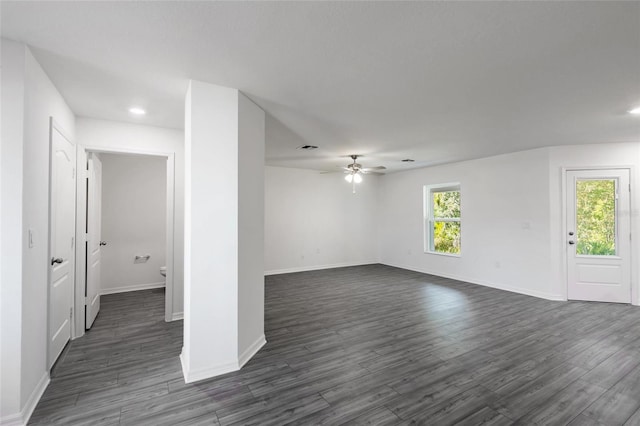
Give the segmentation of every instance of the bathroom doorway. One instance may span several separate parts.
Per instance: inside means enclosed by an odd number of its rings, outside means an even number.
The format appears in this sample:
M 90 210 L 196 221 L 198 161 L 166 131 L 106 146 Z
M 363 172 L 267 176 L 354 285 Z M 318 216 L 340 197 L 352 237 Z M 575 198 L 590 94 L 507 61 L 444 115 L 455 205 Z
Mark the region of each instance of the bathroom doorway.
M 173 304 L 173 291 L 174 179 L 174 158 L 172 154 L 95 150 L 81 146 L 78 151 L 78 169 L 87 172 L 78 180 L 77 197 L 77 234 L 85 239 L 78 238 L 76 294 L 76 337 L 80 336 L 91 327 L 99 311 L 101 295 L 143 290 L 165 291 L 165 321 L 174 321 Z

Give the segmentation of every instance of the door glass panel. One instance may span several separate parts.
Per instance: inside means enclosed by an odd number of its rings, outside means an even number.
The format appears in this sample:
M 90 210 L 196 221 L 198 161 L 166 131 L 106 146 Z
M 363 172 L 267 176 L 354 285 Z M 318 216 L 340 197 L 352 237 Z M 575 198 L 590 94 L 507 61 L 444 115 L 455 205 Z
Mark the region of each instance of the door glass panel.
M 576 254 L 581 255 L 611 256 L 616 255 L 616 190 L 615 179 L 591 179 L 587 180 L 576 180 L 576 211 L 577 239 Z

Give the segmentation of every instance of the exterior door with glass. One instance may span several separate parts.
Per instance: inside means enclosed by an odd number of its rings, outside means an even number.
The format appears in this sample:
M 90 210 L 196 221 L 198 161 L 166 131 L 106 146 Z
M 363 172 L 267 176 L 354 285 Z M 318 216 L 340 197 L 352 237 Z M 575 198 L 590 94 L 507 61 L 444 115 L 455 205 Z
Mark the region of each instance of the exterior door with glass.
M 568 280 L 568 299 L 577 300 L 624 303 L 631 303 L 630 237 L 630 174 L 628 169 L 613 169 L 609 170 L 579 170 L 567 171 L 566 176 L 567 199 L 566 205 Z

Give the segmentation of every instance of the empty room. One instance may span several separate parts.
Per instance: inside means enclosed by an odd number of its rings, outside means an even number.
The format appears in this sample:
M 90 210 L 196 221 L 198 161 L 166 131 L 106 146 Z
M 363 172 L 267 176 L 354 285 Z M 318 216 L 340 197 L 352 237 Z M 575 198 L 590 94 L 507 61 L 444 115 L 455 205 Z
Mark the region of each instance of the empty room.
M 0 1 L 1 62 L 0 233 L 0 425 L 569 425 L 640 426 L 640 2 L 276 1 L 268 2 Z

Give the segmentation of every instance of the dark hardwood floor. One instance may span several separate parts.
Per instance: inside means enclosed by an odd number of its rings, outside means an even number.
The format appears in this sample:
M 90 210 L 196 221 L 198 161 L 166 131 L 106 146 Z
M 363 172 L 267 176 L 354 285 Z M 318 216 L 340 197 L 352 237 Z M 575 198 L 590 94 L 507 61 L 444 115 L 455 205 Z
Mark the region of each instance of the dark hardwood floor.
M 92 330 L 72 344 L 57 365 L 50 383 L 29 424 L 92 425 L 174 425 L 241 424 L 274 425 L 352 424 L 505 425 L 511 424 L 578 425 L 640 425 L 640 308 L 627 305 L 574 302 L 553 302 L 380 265 L 373 265 L 266 277 L 266 346 L 240 371 L 194 384 L 184 385 L 178 356 L 182 346 L 182 322 L 163 322 L 164 294 L 160 291 L 142 291 L 103 297 L 101 311 Z

